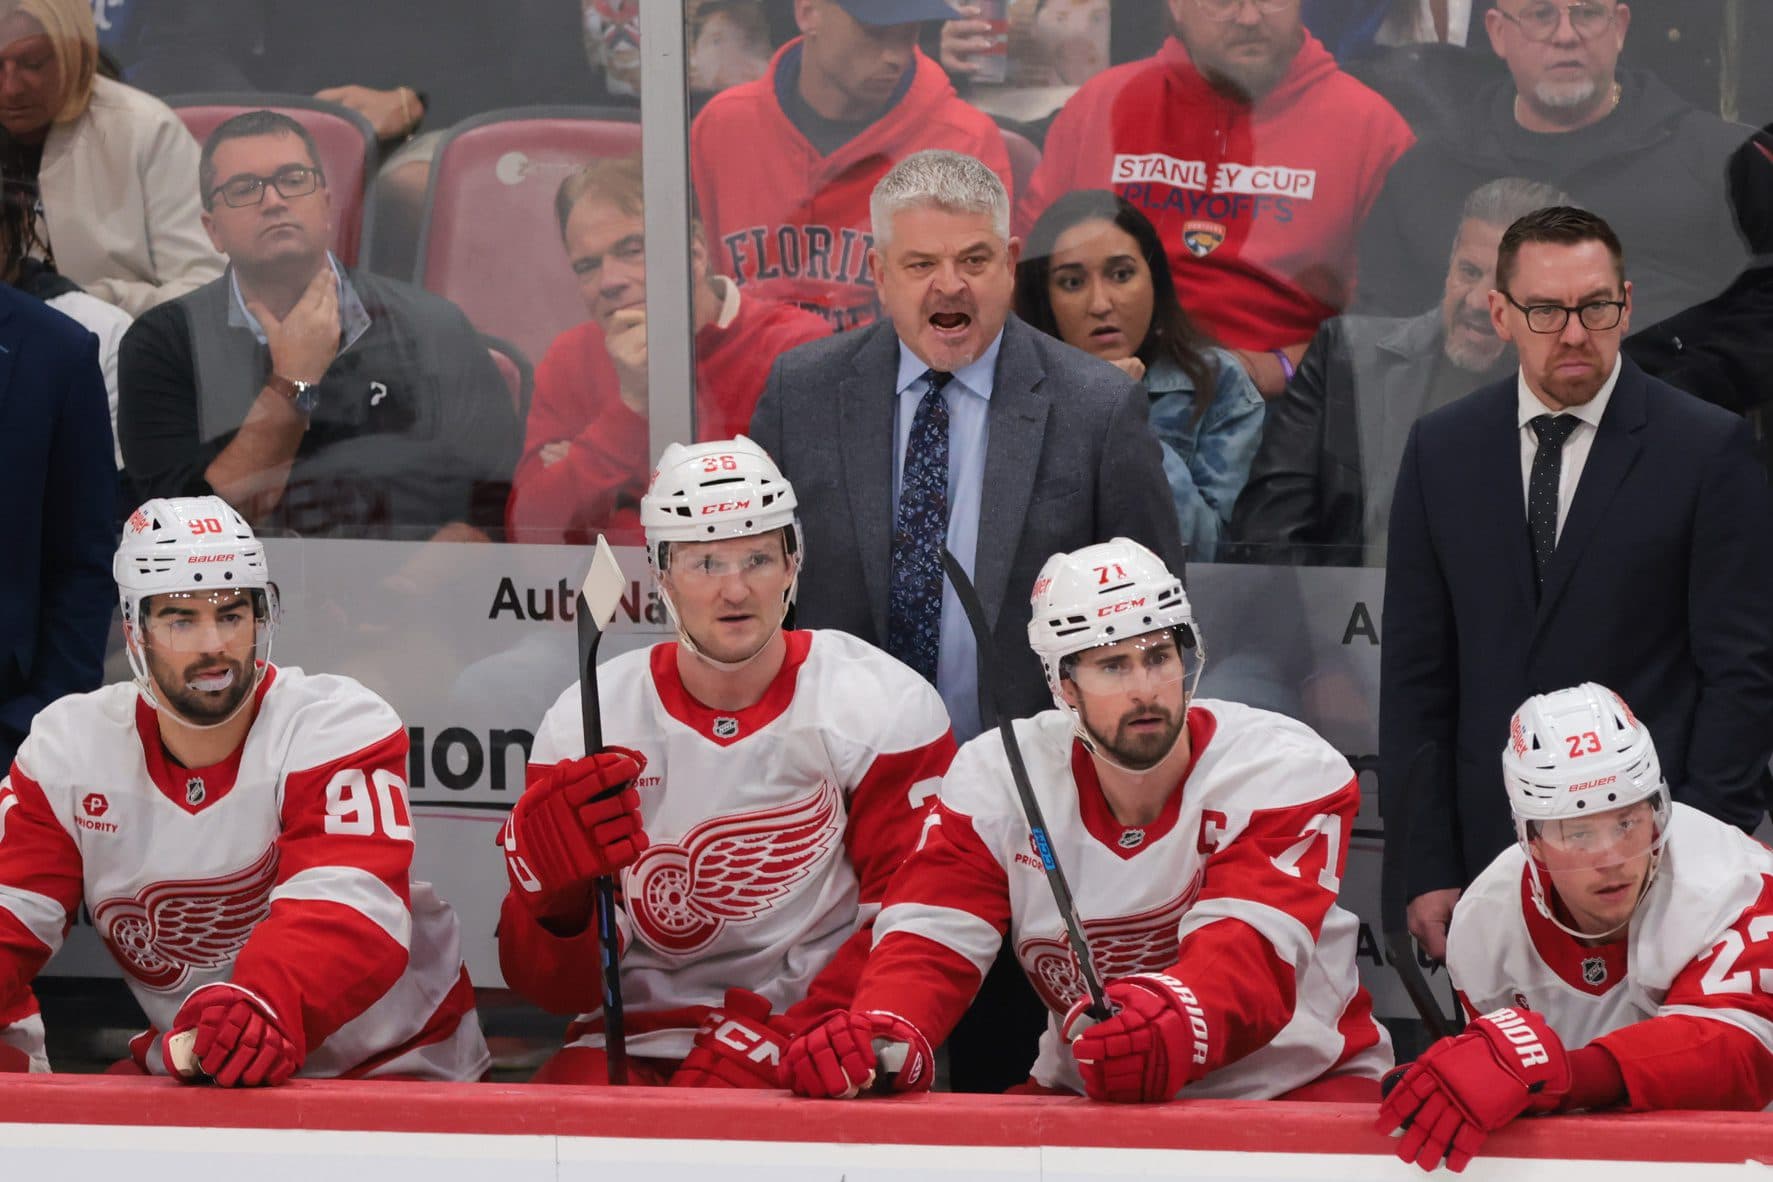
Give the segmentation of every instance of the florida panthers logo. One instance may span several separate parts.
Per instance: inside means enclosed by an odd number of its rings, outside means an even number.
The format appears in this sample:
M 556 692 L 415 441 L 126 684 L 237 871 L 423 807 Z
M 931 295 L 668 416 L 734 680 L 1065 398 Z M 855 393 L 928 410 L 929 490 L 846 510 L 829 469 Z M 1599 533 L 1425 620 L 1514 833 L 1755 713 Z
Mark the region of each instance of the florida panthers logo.
M 267 914 L 278 859 L 276 846 L 271 844 L 253 865 L 214 879 L 150 884 L 134 897 L 107 899 L 93 909 L 94 924 L 124 970 L 149 988 L 169 991 L 183 985 L 193 970 L 217 969 L 230 964 L 254 928 Z
M 693 827 L 678 844 L 652 844 L 624 874 L 625 895 L 636 932 L 649 946 L 668 955 L 690 955 L 713 941 L 728 923 L 750 921 L 778 904 L 830 854 L 844 822 L 839 791 L 826 779 L 812 794 L 787 804 L 737 815 L 712 818 Z
M 1204 258 L 1222 244 L 1227 235 L 1227 228 L 1222 224 L 1209 221 L 1190 221 L 1185 224 L 1183 232 L 1183 242 L 1187 249 L 1197 258 Z
M 1203 870 L 1198 868 L 1194 878 L 1178 897 L 1147 911 L 1130 916 L 1085 920 L 1082 926 L 1099 976 L 1104 981 L 1135 973 L 1169 970 L 1176 962 L 1180 923 L 1201 889 Z M 1065 939 L 1061 938 L 1028 938 L 1019 943 L 1016 954 L 1048 1009 L 1063 1015 L 1084 992 L 1081 973 Z

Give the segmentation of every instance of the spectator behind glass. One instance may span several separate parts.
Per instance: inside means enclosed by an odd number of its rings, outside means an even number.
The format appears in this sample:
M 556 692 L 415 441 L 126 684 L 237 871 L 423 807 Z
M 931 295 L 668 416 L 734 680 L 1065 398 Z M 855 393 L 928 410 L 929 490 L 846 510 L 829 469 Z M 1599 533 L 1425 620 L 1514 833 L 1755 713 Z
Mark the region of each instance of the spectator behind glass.
M 1345 63 L 1373 52 L 1378 47 L 1441 43 L 1463 46 L 1474 45 L 1481 41 L 1483 14 L 1495 0 L 1303 0 L 1303 22 L 1337 59 Z
M 5 198 L 35 211 L 29 253 L 38 255 L 91 294 L 134 315 L 216 278 L 223 266 L 202 233 L 199 204 L 189 185 L 199 159 L 196 142 L 170 109 L 145 93 L 97 76 L 97 33 L 89 0 L 0 0 L 0 166 L 7 180 Z
M 1388 318 L 1348 315 L 1324 323 L 1283 396 L 1271 404 L 1249 479 L 1237 503 L 1231 531 L 1241 557 L 1251 561 L 1346 565 L 1382 564 L 1393 488 L 1408 432 L 1418 418 L 1504 376 L 1516 363 L 1513 349 L 1497 336 L 1489 312 L 1498 245 L 1509 224 L 1538 208 L 1570 204 L 1566 195 L 1551 186 L 1509 177 L 1483 186 L 1466 198 L 1438 306 L 1411 318 Z
M 639 158 L 597 160 L 565 179 L 557 195 L 556 208 L 568 260 L 577 277 L 589 321 L 558 336 L 537 366 L 535 390 L 507 516 L 512 541 L 584 543 L 601 531 L 637 530 L 639 501 L 649 477 L 647 288 L 642 171 Z M 696 437 L 722 440 L 744 432 L 777 354 L 831 332 L 823 319 L 796 308 L 743 293 L 731 279 L 711 274 L 699 223 L 692 230 L 691 262 L 696 368 Z
M 1299 0 L 1169 0 L 1176 32 L 1151 59 L 1114 68 L 1087 82 L 1060 112 L 1046 141 L 1043 159 L 1018 207 L 1018 225 L 1028 226 L 1055 198 L 1072 189 L 1111 187 L 1152 219 L 1169 249 L 1169 267 L 1183 302 L 1213 336 L 1233 349 L 1265 398 L 1278 396 L 1317 326 L 1348 303 L 1354 287 L 1355 236 L 1394 161 L 1414 140 L 1402 118 L 1382 98 L 1343 72 L 1300 23 Z
M 1019 57 L 1009 64 L 1007 83 L 1014 86 L 1076 87 L 1109 66 L 1111 14 L 1109 0 L 1038 0 L 1028 22 L 1028 37 L 1019 45 L 1016 32 L 1010 33 L 1010 53 Z M 955 81 L 969 80 L 980 71 L 983 58 L 992 51 L 991 26 L 979 18 L 983 8 L 974 2 L 957 4 L 962 19 L 944 22 L 940 35 L 940 62 Z M 1026 1 L 1007 6 L 1008 21 L 1015 26 Z
M 693 0 L 685 7 L 689 27 L 689 85 L 693 96 L 704 98 L 736 85 L 754 81 L 767 73 L 772 52 L 767 21 L 760 0 Z
M 1163 460 L 1190 560 L 1213 562 L 1261 435 L 1265 403 L 1233 355 L 1213 345 L 1196 327 L 1177 300 L 1162 244 L 1152 223 L 1125 199 L 1103 190 L 1085 190 L 1062 197 L 1034 225 L 1017 270 L 1015 312 L 1030 325 L 1122 368 L 1149 391 L 1151 424 L 1163 451 Z
M 1720 292 L 1742 268 L 1748 258 L 1732 224 L 1725 183 L 1726 162 L 1750 132 L 1689 105 L 1651 75 L 1617 66 L 1631 23 L 1631 8 L 1612 0 L 1500 0 L 1485 16 L 1488 40 L 1511 74 L 1475 95 L 1460 127 L 1425 139 L 1394 168 L 1360 242 L 1360 311 L 1396 316 L 1412 314 L 1432 300 L 1463 195 L 1490 179 L 1518 175 L 1558 186 L 1613 225 L 1631 250 L 1635 276 L 1633 322 L 1640 330 Z
M 225 277 L 141 317 L 125 338 L 120 359 L 120 424 L 124 457 L 139 498 L 217 494 L 236 506 L 257 527 L 323 536 L 482 539 L 478 524 L 496 527 L 517 445 L 517 427 L 509 393 L 476 332 L 457 308 L 434 295 L 360 271 L 346 271 L 330 254 L 331 200 L 313 141 L 303 125 L 279 113 L 255 110 L 219 125 L 205 145 L 199 176 L 209 234 L 232 264 Z
M 115 437 L 118 395 L 117 358 L 120 342 L 133 321 L 129 314 L 82 291 L 79 286 L 60 274 L 42 260 L 23 253 L 31 240 L 31 215 L 21 203 L 0 200 L 0 281 L 49 305 L 93 333 L 99 339 L 99 360 L 108 398 L 112 433 Z M 121 450 L 113 451 L 117 466 L 121 468 Z
M 954 14 L 944 0 L 795 0 L 795 16 L 802 35 L 778 50 L 766 77 L 724 91 L 711 100 L 691 126 L 691 171 L 716 270 L 734 277 L 744 292 L 801 305 L 842 330 L 872 323 L 876 313 L 874 285 L 866 262 L 870 246 L 868 196 L 893 163 L 925 147 L 950 149 L 982 159 L 1009 187 L 1011 174 L 1001 135 L 991 119 L 958 98 L 942 68 L 916 48 L 920 23 Z

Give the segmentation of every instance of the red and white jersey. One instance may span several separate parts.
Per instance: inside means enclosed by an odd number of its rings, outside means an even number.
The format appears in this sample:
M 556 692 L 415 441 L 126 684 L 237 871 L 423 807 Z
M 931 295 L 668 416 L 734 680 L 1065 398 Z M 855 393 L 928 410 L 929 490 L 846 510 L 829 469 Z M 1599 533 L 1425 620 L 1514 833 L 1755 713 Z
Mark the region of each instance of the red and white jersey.
M 243 745 L 223 763 L 203 768 L 181 768 L 165 753 L 156 714 L 130 682 L 62 698 L 39 713 L 0 790 L 0 999 L 17 997 L 58 947 L 82 900 L 152 1026 L 131 1044 L 138 1064 L 163 1074 L 159 1042 L 185 998 L 198 987 L 225 980 L 257 994 L 307 1050 L 300 1076 L 326 1078 L 397 1074 L 447 1080 L 475 1080 L 490 1066 L 461 952 L 456 917 L 427 884 L 409 879 L 414 839 L 404 780 L 409 740 L 388 704 L 350 678 L 265 666 L 258 692 L 258 711 Z
M 621 876 L 622 981 L 628 1050 L 639 1056 L 679 1059 L 688 1053 L 696 1026 L 731 986 L 754 990 L 795 1023 L 848 1005 L 888 880 L 911 848 L 955 748 L 946 712 L 934 688 L 892 657 L 847 633 L 793 630 L 783 667 L 757 705 L 737 711 L 712 710 L 691 697 L 679 679 L 675 642 L 621 655 L 598 668 L 605 742 L 641 751 L 648 761 L 637 786 L 649 848 Z M 566 1036 L 570 1044 L 603 1045 L 596 929 L 559 939 L 537 924 L 521 900 L 508 894 L 499 924 L 501 958 L 508 984 L 550 1011 L 581 1014 Z M 568 689 L 544 717 L 531 751 L 532 778 L 553 763 L 585 754 L 578 685 Z
M 1449 973 L 1465 1005 L 1474 1015 L 1510 1005 L 1540 1012 L 1570 1050 L 1598 1042 L 1618 1061 L 1634 1108 L 1761 1108 L 1773 1101 L 1773 852 L 1741 831 L 1684 805 L 1675 804 L 1658 872 L 1620 939 L 1597 946 L 1584 945 L 1547 920 L 1532 899 L 1525 852 L 1516 844 L 1499 855 L 1462 896 L 1454 912 L 1447 943 Z
M 1188 1096 L 1270 1099 L 1332 1072 L 1378 1078 L 1392 1063 L 1389 1038 L 1373 1017 L 1355 966 L 1357 920 L 1335 904 L 1349 835 L 1359 804 L 1359 787 L 1347 762 L 1310 729 L 1285 717 L 1230 702 L 1194 701 L 1186 721 L 1193 759 L 1155 821 L 1139 828 L 1115 820 L 1069 715 L 1054 709 L 1014 726 L 1057 861 L 1066 875 L 1100 976 L 1105 982 L 1136 973 L 1168 973 L 1199 997 L 1209 1028 L 1209 1074 L 1186 1090 Z M 1059 1020 L 1084 991 L 997 732 L 987 732 L 963 747 L 944 781 L 934 820 L 889 894 L 854 1007 L 889 1011 L 912 1021 L 934 1045 L 947 1038 L 996 955 L 1006 923 L 1022 966 L 1052 1014 L 1032 1074 L 1043 1086 L 1083 1091 L 1070 1048 L 1058 1035 Z

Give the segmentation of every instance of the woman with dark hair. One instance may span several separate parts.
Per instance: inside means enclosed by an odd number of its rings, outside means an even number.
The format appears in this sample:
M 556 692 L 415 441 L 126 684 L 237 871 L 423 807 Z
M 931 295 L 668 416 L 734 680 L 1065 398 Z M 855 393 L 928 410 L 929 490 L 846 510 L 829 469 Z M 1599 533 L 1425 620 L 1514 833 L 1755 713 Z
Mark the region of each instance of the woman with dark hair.
M 1034 327 L 1122 368 L 1150 391 L 1150 422 L 1159 441 L 1191 560 L 1212 561 L 1260 441 L 1265 402 L 1234 355 L 1214 345 L 1191 321 L 1178 301 L 1163 245 L 1150 221 L 1126 200 L 1104 189 L 1072 192 L 1053 203 L 1034 224 L 1016 273 L 1015 312 Z

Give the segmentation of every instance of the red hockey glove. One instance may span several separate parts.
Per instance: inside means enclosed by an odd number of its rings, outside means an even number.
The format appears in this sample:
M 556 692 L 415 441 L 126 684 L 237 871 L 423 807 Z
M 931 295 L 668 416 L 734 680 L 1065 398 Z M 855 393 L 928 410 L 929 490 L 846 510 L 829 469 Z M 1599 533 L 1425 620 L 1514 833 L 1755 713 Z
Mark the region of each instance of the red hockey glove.
M 1436 1042 L 1402 1074 L 1381 1105 L 1377 1129 L 1388 1134 L 1408 1123 L 1396 1151 L 1399 1158 L 1432 1171 L 1444 1158 L 1451 1171 L 1462 1171 L 1488 1135 L 1526 1111 L 1550 1111 L 1571 1088 L 1572 1074 L 1565 1048 L 1542 1016 L 1531 1011 L 1504 1008 L 1472 1021 L 1463 1034 Z
M 695 1036 L 693 1048 L 669 1081 L 675 1087 L 734 1088 L 779 1088 L 780 1064 L 788 1041 L 786 1034 L 770 1026 L 771 1005 L 765 997 L 741 988 L 727 989 L 723 1006 L 710 1012 Z
M 1116 1011 L 1111 1018 L 1092 1024 L 1086 1024 L 1087 997 L 1074 1004 L 1062 1023 L 1061 1033 L 1069 1039 L 1087 1096 L 1093 1099 L 1120 1102 L 1159 1102 L 1171 1100 L 1187 1084 L 1203 1076 L 1208 1054 L 1207 1027 L 1192 992 L 1184 984 L 1164 974 L 1132 975 L 1107 984 L 1104 991 Z M 1188 1005 L 1194 1005 L 1199 1026 L 1191 1022 Z
M 285 1082 L 300 1067 L 305 1054 L 298 1042 L 285 1033 L 277 1018 L 262 1001 L 248 991 L 229 984 L 212 984 L 195 989 L 183 1002 L 163 1040 L 163 1058 L 169 1075 L 187 1082 L 200 1082 L 199 1073 L 181 1071 L 171 1050 L 173 1038 L 191 1030 L 196 1034 L 191 1049 L 201 1073 L 223 1087 L 273 1085 Z
M 882 1089 L 897 1092 L 926 1091 L 932 1086 L 933 1058 L 927 1039 L 906 1020 L 885 1011 L 839 1011 L 828 1014 L 789 1043 L 782 1064 L 782 1084 L 801 1096 L 850 1099 L 880 1083 Z M 877 1067 L 892 1073 L 883 1080 L 877 1078 Z
M 555 912 L 593 879 L 612 874 L 633 862 L 649 845 L 642 826 L 638 795 L 631 783 L 645 767 L 645 756 L 635 751 L 608 746 L 594 755 L 555 763 L 542 778 L 523 793 L 500 834 L 513 892 L 540 916 Z

